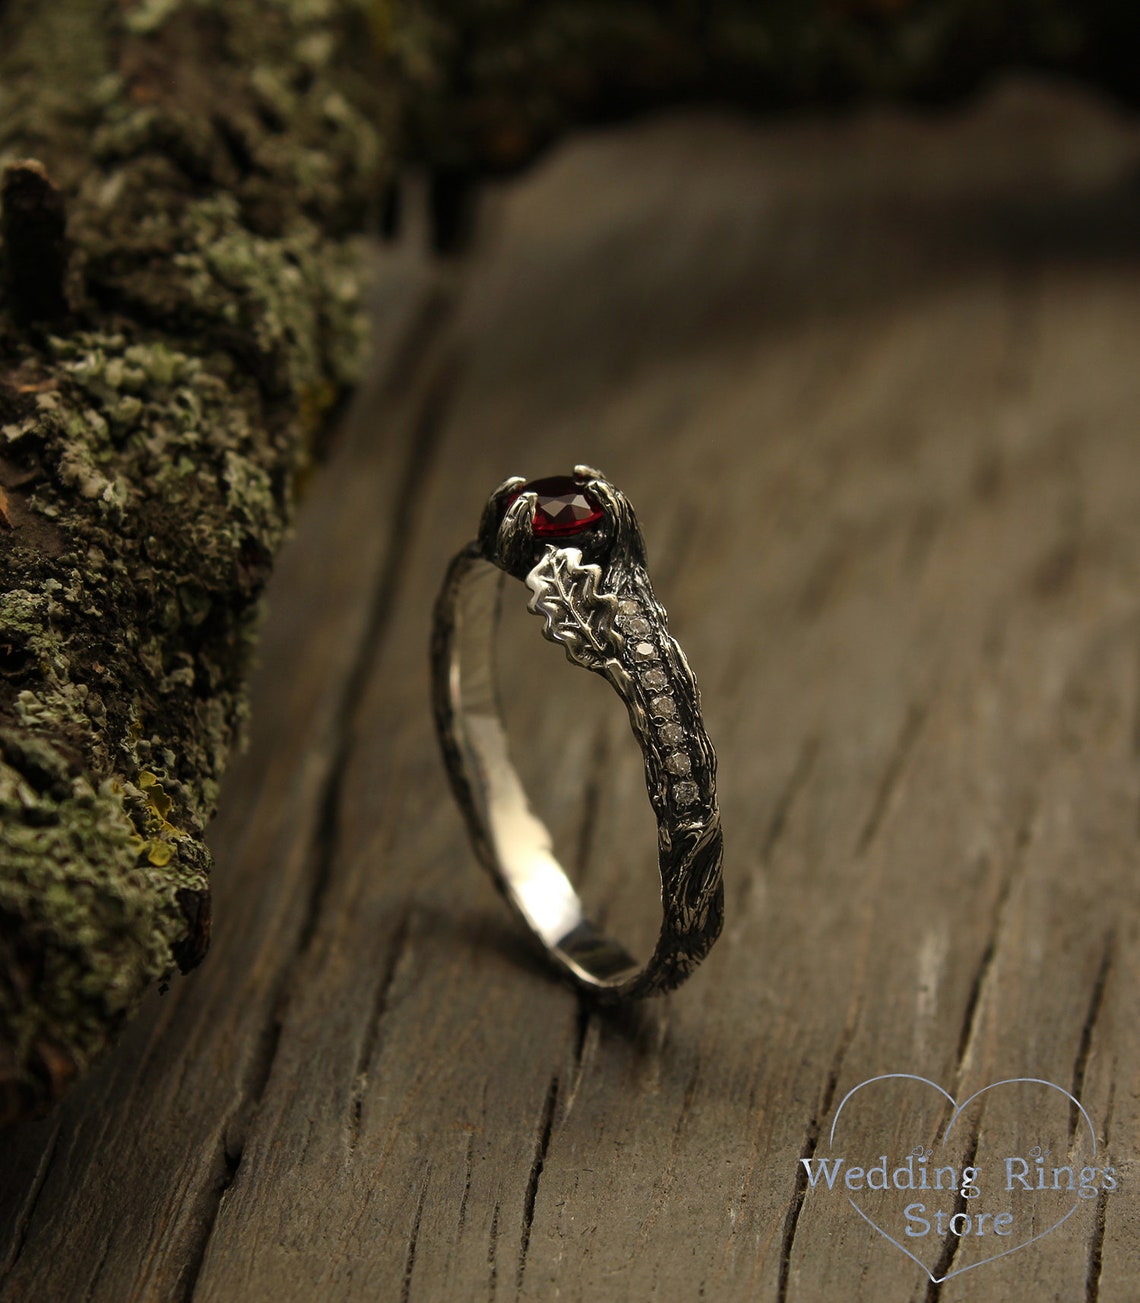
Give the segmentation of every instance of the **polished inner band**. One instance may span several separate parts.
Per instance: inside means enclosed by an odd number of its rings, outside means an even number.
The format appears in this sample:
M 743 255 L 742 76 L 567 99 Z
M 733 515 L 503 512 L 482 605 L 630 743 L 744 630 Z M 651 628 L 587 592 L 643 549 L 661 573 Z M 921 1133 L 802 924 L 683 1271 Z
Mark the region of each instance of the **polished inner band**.
M 450 592 L 452 614 L 447 662 L 447 683 L 453 735 L 469 791 L 469 809 L 481 825 L 477 839 L 512 901 L 544 944 L 582 983 L 602 989 L 618 987 L 637 974 L 640 965 L 619 942 L 602 934 L 587 918 L 579 898 L 553 852 L 550 830 L 531 810 L 520 778 L 511 760 L 496 691 L 494 653 L 503 571 L 479 558 L 463 554 L 455 561 L 445 592 Z

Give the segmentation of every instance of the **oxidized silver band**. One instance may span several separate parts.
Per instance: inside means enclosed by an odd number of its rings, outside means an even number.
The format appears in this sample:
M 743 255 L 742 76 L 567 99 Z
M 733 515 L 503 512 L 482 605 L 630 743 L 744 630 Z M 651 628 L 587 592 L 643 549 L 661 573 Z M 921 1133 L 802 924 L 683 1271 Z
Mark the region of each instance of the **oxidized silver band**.
M 480 858 L 551 956 L 581 987 L 604 997 L 644 996 L 680 985 L 710 949 L 723 926 L 722 839 L 715 789 L 715 757 L 702 723 L 698 688 L 681 649 L 668 632 L 665 610 L 655 598 L 647 573 L 643 539 L 628 500 L 595 469 L 577 465 L 573 477 L 527 483 L 521 476 L 508 479 L 490 496 L 477 538 L 453 559 L 436 605 L 432 641 L 433 700 L 437 729 L 449 778 Z M 523 580 L 531 591 L 529 609 L 544 618 L 543 635 L 562 646 L 570 661 L 605 677 L 623 699 L 644 758 L 648 795 L 657 820 L 663 921 L 655 950 L 644 966 L 592 925 L 552 850 L 548 829 L 532 812 L 509 754 L 494 682 L 494 640 L 503 574 Z

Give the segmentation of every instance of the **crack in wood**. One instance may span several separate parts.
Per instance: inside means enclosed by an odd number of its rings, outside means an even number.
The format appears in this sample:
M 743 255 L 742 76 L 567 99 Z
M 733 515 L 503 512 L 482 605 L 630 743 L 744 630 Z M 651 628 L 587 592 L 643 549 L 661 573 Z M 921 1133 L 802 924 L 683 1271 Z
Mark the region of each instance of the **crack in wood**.
M 792 1201 L 785 1216 L 775 1303 L 786 1303 L 790 1281 L 791 1260 L 800 1217 L 808 1188 L 808 1170 L 817 1148 L 822 1129 L 823 1120 L 827 1117 L 833 1103 L 841 1069 L 854 1029 L 855 1017 L 850 1017 L 841 1035 L 818 1107 L 809 1121 L 805 1134 L 805 1139 L 796 1167 L 796 1180 Z
M 1103 1252 L 1106 1227 L 1107 1193 L 1103 1188 L 1098 1195 L 1095 1211 L 1093 1232 L 1090 1242 L 1088 1265 L 1086 1276 L 1085 1303 L 1098 1303 L 1100 1279 L 1103 1263 Z
M 956 1078 L 960 1079 L 963 1066 L 974 1032 L 983 989 L 992 967 L 996 949 L 996 926 L 988 938 L 971 982 L 967 998 L 956 1049 Z
M 31 1222 L 57 1152 L 61 1125 L 57 1122 L 53 1128 L 42 1153 L 26 1197 L 15 1220 L 10 1249 L 0 1267 L 0 1287 L 6 1281 L 19 1259 L 26 1243 Z
M 474 1135 L 473 1131 L 468 1131 L 464 1159 L 465 1180 L 458 1213 L 456 1237 L 457 1241 L 462 1237 L 466 1221 L 467 1208 L 470 1195 L 473 1176 L 473 1161 Z
M 751 1142 L 747 1160 L 735 1194 L 727 1209 L 729 1228 L 725 1241 L 720 1263 L 715 1278 L 717 1282 L 722 1281 L 734 1255 L 737 1237 L 751 1199 L 753 1186 L 761 1153 L 761 1129 L 754 1126 L 751 1131 Z M 762 1078 L 756 1077 L 750 1088 L 744 1117 L 757 1118 L 763 1116 L 764 1104 L 760 1097 L 762 1090 L 766 1098 L 769 1087 Z M 757 1256 L 757 1260 L 766 1255 L 776 1234 L 776 1225 L 771 1223 L 771 1228 L 761 1243 L 761 1253 Z M 757 1274 L 753 1269 L 753 1286 Z
M 596 1036 L 591 1038 L 590 1033 L 601 1025 L 593 1017 L 595 1011 L 588 997 L 583 993 L 579 993 L 576 1020 L 576 1037 L 573 1051 L 571 1083 L 564 1100 L 563 1111 L 564 1119 L 569 1116 L 577 1096 L 590 1054 L 588 1043 L 596 1044 Z
M 889 756 L 868 816 L 858 838 L 855 850 L 856 858 L 862 858 L 870 848 L 884 820 L 892 798 L 911 755 L 926 718 L 927 708 L 912 702 L 908 707 L 904 721 L 895 744 Z
M 1089 1003 L 1082 1029 L 1075 1062 L 1070 1093 L 1079 1101 L 1082 1097 L 1092 1046 L 1093 1035 L 1103 1007 L 1106 987 L 1114 956 L 1115 944 L 1115 934 L 1111 929 L 1106 935 L 1102 956 L 1090 995 Z M 1070 1136 L 1075 1135 L 1080 1115 L 1075 1105 L 1070 1104 Z
M 192 1302 L 204 1264 L 209 1244 L 219 1220 L 226 1194 L 236 1179 L 242 1160 L 250 1128 L 267 1088 L 279 1048 L 283 1022 L 282 1007 L 285 1002 L 285 987 L 281 984 L 274 1014 L 261 1036 L 240 1094 L 240 1102 L 222 1128 L 221 1141 L 222 1169 L 212 1190 L 208 1191 L 203 1223 L 187 1247 L 187 1267 L 183 1277 L 185 1284 L 180 1296 L 186 1303 Z
M 576 1023 L 576 1040 L 574 1050 L 574 1064 L 576 1068 L 580 1068 L 584 1060 L 587 1037 L 593 1020 L 594 1007 L 584 993 L 578 993 L 578 1001 Z
M 266 1091 L 279 1050 L 287 992 L 284 988 L 279 993 L 273 1016 L 258 1039 L 257 1049 L 251 1060 L 247 1081 L 243 1083 L 242 1095 L 245 1102 L 244 1107 L 235 1111 L 234 1119 L 236 1135 L 227 1147 L 239 1157 L 243 1151 L 253 1117 Z
M 961 1244 L 961 1238 L 948 1228 L 939 1258 L 930 1273 L 935 1279 L 931 1280 L 926 1292 L 925 1303 L 937 1303 L 941 1296 L 941 1289 L 946 1277 L 953 1271 L 953 1263 Z M 962 1165 L 963 1169 L 973 1166 L 976 1158 L 979 1140 L 979 1132 L 976 1124 L 971 1131 Z M 966 1213 L 967 1207 L 966 1197 L 959 1188 L 948 1226 L 952 1223 L 955 1216 Z
M 821 1109 L 809 1124 L 797 1166 L 795 1187 L 792 1201 L 785 1215 L 776 1298 L 777 1303 L 785 1303 L 789 1284 L 792 1253 L 799 1220 L 808 1187 L 808 1168 L 804 1165 L 810 1162 L 815 1153 L 819 1138 L 820 1116 L 826 1111 Z
M 349 1129 L 349 1152 L 354 1151 L 358 1146 L 363 1113 L 363 1104 L 369 1081 L 370 1069 L 380 1041 L 380 1028 L 388 1008 L 390 994 L 403 960 L 410 951 L 410 932 L 414 909 L 409 907 L 401 915 L 392 934 L 388 961 L 375 989 L 368 1018 L 361 1041 L 354 1070 Z
M 955 1063 L 956 1085 L 960 1083 L 963 1067 L 967 1059 L 975 1031 L 983 993 L 993 965 L 1009 899 L 1032 835 L 1032 826 L 1037 807 L 1034 800 L 1018 831 L 1011 866 L 1000 886 L 992 914 L 993 922 L 970 986 L 957 1042 Z
M 400 1293 L 401 1303 L 409 1303 L 411 1288 L 416 1259 L 421 1224 L 430 1177 L 430 1166 L 425 1172 L 419 1194 L 412 1228 L 406 1253 Z
M 496 1201 L 493 1207 L 491 1222 L 489 1231 L 487 1261 L 489 1272 L 488 1284 L 491 1303 L 497 1297 L 498 1269 L 497 1258 L 500 1221 L 500 1203 Z
M 108 1234 L 104 1243 L 98 1259 L 94 1266 L 86 1289 L 83 1296 L 84 1303 L 90 1303 L 96 1296 L 98 1282 L 102 1275 L 110 1256 L 114 1234 Z
M 539 1184 L 544 1167 L 552 1136 L 555 1111 L 559 1092 L 559 1079 L 556 1074 L 551 1080 L 545 1100 L 539 1132 L 524 1197 L 524 1212 L 516 1279 L 517 1289 L 521 1292 L 529 1248 Z
M 1109 1192 L 1102 1187 L 1097 1199 L 1093 1229 L 1089 1247 L 1088 1266 L 1086 1274 L 1085 1303 L 1098 1303 L 1100 1280 L 1103 1264 L 1104 1242 L 1106 1231 L 1107 1197 Z M 1103 1144 L 1108 1145 L 1115 1100 L 1115 1082 L 1110 1087 L 1104 1123 Z

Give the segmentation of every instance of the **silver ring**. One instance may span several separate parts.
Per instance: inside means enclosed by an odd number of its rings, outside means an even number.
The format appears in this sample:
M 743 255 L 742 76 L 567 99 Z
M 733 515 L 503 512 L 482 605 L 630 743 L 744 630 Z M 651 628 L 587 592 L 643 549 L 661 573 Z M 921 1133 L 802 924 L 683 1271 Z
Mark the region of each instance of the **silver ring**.
M 723 926 L 722 837 L 715 788 L 716 759 L 703 725 L 696 682 L 649 582 L 641 533 L 628 500 L 598 470 L 576 465 L 573 476 L 534 481 L 512 476 L 493 492 L 484 511 L 478 538 L 456 555 L 448 570 L 435 608 L 432 643 L 433 704 L 437 729 L 450 782 L 478 856 L 557 965 L 580 987 L 605 998 L 637 997 L 674 989 L 708 953 Z M 562 646 L 570 662 L 604 676 L 623 699 L 644 758 L 648 796 L 657 819 L 662 919 L 657 945 L 644 965 L 592 924 L 554 853 L 548 828 L 532 812 L 509 753 L 494 680 L 494 642 L 503 576 L 521 579 L 530 590 L 529 609 L 543 619 L 543 635 Z

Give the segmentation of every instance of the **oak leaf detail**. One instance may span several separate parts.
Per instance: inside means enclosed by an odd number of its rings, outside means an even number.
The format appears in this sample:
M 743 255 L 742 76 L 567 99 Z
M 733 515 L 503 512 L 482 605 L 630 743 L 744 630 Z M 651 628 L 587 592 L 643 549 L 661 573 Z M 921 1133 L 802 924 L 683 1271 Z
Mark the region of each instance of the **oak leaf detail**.
M 601 673 L 616 651 L 612 629 L 617 607 L 617 596 L 599 591 L 603 573 L 597 564 L 582 564 L 582 553 L 578 548 L 550 548 L 525 579 L 533 594 L 528 604 L 530 610 L 544 618 L 543 636 L 563 646 L 569 661 Z

